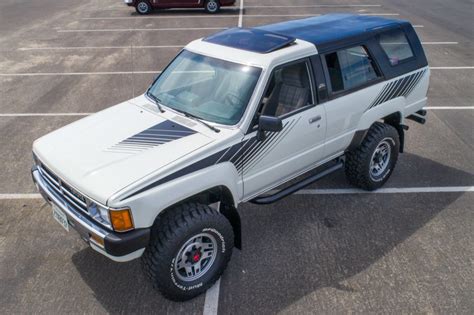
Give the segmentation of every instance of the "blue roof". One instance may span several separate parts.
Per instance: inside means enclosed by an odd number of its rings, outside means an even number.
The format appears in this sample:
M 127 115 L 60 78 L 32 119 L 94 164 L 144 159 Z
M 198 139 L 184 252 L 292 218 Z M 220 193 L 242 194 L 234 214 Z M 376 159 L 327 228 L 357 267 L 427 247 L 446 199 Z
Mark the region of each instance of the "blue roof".
M 257 29 L 294 37 L 300 39 L 313 43 L 320 49 L 325 45 L 355 38 L 366 37 L 371 36 L 373 31 L 391 26 L 396 26 L 404 24 L 409 22 L 399 20 L 389 19 L 373 16 L 368 16 L 349 14 L 329 14 L 321 16 L 266 25 L 257 28 Z
M 395 27 L 409 23 L 402 20 L 389 19 L 380 17 L 349 14 L 328 14 L 320 16 L 265 25 L 253 28 L 234 28 L 206 37 L 205 41 L 241 49 L 262 53 L 267 53 L 289 45 L 294 42 L 295 38 L 314 43 L 319 51 L 330 49 L 340 44 L 348 41 L 364 39 L 369 37 L 382 28 Z
M 211 35 L 205 38 L 204 41 L 235 48 L 261 53 L 267 53 L 284 47 L 294 42 L 295 38 L 291 36 L 273 33 L 273 32 L 261 30 L 254 28 L 233 28 Z

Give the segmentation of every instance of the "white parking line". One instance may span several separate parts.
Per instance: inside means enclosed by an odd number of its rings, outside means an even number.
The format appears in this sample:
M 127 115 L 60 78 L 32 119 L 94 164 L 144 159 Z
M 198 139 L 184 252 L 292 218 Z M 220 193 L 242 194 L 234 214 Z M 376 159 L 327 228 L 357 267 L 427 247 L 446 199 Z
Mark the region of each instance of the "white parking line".
M 4 114 L 0 114 L 0 117 L 29 117 L 56 116 L 86 116 L 94 114 L 95 113 L 2 113 Z M 429 107 L 424 107 L 424 109 L 429 110 L 474 110 L 474 106 L 433 106 Z
M 217 315 L 218 307 L 218 303 L 220 287 L 220 279 L 209 289 L 208 289 L 205 295 L 205 301 L 204 306 L 203 315 Z
M 204 30 L 219 30 L 226 29 L 226 27 L 205 27 L 203 28 L 134 28 L 112 29 L 67 29 L 57 30 L 57 32 L 61 33 L 84 32 L 123 32 L 146 31 L 181 31 Z
M 29 76 L 72 76 L 95 75 L 112 75 L 135 74 L 154 74 L 161 73 L 161 71 L 118 71 L 114 72 L 75 72 L 53 73 L 55 72 L 47 73 L 0 73 L 0 77 L 9 76 L 16 76 L 20 77 Z
M 112 75 L 135 74 L 154 74 L 161 73 L 161 71 L 118 71 L 114 72 L 113 70 L 109 72 L 70 72 L 58 73 L 54 72 L 48 73 L 0 73 L 0 77 L 17 76 L 15 77 L 38 76 L 73 76 L 96 75 Z M 430 67 L 431 70 L 470 70 L 474 69 L 474 66 L 455 66 L 451 67 L 445 66 L 447 67 Z
M 240 0 L 239 18 L 238 23 L 238 27 L 242 27 L 243 13 L 244 9 L 243 11 L 244 4 L 243 6 L 244 0 Z
M 86 116 L 94 114 L 92 113 L 2 113 L 4 114 L 0 114 L 0 117 L 34 117 L 53 116 Z
M 303 189 L 293 194 L 299 195 L 335 195 L 358 194 L 396 194 L 419 193 L 442 193 L 465 192 L 474 192 L 474 186 L 442 186 L 440 187 L 416 187 L 394 188 L 383 188 L 373 191 L 367 191 L 354 188 L 332 189 Z M 13 193 L 11 194 L 0 194 L 0 200 L 21 199 L 41 199 L 42 195 L 35 193 Z M 271 194 L 277 191 L 270 191 Z M 213 291 L 212 294 L 217 293 Z
M 205 19 L 220 18 L 237 18 L 240 16 L 238 15 L 235 14 L 231 15 L 169 15 L 165 16 L 163 15 L 151 16 L 147 16 L 133 17 L 129 16 L 119 17 L 90 17 L 80 18 L 83 20 L 129 20 L 158 19 L 180 19 L 178 18 L 187 19 L 197 19 L 201 18 Z
M 424 45 L 456 45 L 460 43 L 457 42 L 420 42 Z
M 173 48 L 182 48 L 185 46 L 181 45 L 168 45 L 146 46 L 140 46 L 135 45 L 131 46 L 89 46 L 57 47 L 23 47 L 16 49 L 20 51 L 44 50 L 87 50 L 110 49 L 130 49 L 131 47 L 141 49 L 150 49 Z
M 187 15 L 175 16 L 152 16 L 140 17 L 140 19 L 177 19 L 181 18 L 184 19 L 207 18 L 205 19 L 214 18 L 240 18 L 241 16 L 239 11 L 239 15 L 233 15 L 211 16 L 205 15 L 201 16 L 195 15 L 185 16 Z M 303 17 L 319 16 L 322 14 L 251 14 L 247 15 L 246 13 L 245 17 L 250 17 L 254 18 L 259 17 Z M 137 20 L 136 17 L 128 17 L 93 17 L 81 18 L 84 20 Z M 398 16 L 401 14 L 395 13 L 357 13 L 355 14 L 370 16 Z
M 317 7 L 326 8 L 324 7 L 333 8 L 356 7 L 381 7 L 381 5 L 379 4 L 316 4 L 314 5 L 254 5 L 246 6 L 246 8 L 306 8 Z
M 359 189 L 352 188 L 344 189 L 304 189 L 297 192 L 294 194 L 305 195 L 329 195 L 352 194 L 393 194 L 416 193 L 438 193 L 443 192 L 447 193 L 452 192 L 474 192 L 474 186 L 448 186 L 444 187 L 421 187 L 399 188 L 381 188 L 377 190 L 373 191 L 367 191 Z
M 430 67 L 431 70 L 461 70 L 474 69 L 474 66 L 446 66 L 442 67 Z
M 431 106 L 429 107 L 424 107 L 424 109 L 431 110 L 473 110 L 474 108 L 474 106 Z

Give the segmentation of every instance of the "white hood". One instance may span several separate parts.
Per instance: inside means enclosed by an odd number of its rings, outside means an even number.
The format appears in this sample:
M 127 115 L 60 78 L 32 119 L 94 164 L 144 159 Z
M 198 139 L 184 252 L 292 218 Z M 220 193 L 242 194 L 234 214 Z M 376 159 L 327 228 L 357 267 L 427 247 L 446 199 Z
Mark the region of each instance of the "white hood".
M 129 102 L 125 102 L 61 128 L 37 140 L 33 146 L 33 151 L 46 166 L 64 181 L 88 197 L 105 204 L 111 195 L 149 174 L 158 170 L 163 167 L 180 159 L 215 140 L 207 136 L 181 124 L 164 118 L 158 114 L 150 112 Z

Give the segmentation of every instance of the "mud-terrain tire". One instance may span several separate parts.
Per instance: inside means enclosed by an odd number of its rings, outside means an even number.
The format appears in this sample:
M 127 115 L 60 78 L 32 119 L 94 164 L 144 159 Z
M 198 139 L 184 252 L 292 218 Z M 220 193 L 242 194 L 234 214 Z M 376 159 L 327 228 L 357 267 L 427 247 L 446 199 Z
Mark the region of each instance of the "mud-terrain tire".
M 137 13 L 141 15 L 145 15 L 151 13 L 152 11 L 152 7 L 148 0 L 141 0 L 137 2 L 135 8 Z
M 214 209 L 205 205 L 196 203 L 186 203 L 168 210 L 164 214 L 159 216 L 152 229 L 150 242 L 142 257 L 142 267 L 144 272 L 150 279 L 155 289 L 161 292 L 166 298 L 176 301 L 183 301 L 188 300 L 204 292 L 216 282 L 224 271 L 230 259 L 234 245 L 234 236 L 232 226 L 226 218 Z
M 352 151 L 346 154 L 345 174 L 349 182 L 353 185 L 368 191 L 372 191 L 381 187 L 389 178 L 393 171 L 397 161 L 399 152 L 399 136 L 397 130 L 392 126 L 379 122 L 375 122 L 369 129 L 366 136 L 359 147 Z

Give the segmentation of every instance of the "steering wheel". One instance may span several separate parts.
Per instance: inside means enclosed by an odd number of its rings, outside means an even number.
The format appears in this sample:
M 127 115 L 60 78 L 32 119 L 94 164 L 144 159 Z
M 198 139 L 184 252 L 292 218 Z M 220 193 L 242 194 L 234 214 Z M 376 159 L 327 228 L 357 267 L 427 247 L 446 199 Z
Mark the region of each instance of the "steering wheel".
M 234 107 L 239 107 L 244 103 L 241 97 L 235 93 L 231 92 L 230 92 L 225 96 L 224 101 L 225 103 L 230 105 Z

